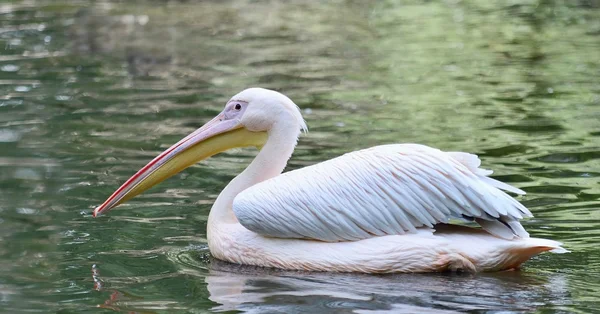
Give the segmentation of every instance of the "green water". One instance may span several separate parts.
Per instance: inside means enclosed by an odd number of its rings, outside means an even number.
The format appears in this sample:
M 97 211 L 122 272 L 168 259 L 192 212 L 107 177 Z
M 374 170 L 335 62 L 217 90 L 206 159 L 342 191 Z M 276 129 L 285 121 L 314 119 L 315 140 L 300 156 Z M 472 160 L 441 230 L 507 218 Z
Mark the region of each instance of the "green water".
M 491 313 L 529 312 L 546 313 L 595 312 L 600 303 L 600 1 L 466 1 L 239 1 L 70 2 L 10 1 L 0 4 L 0 312 L 82 313 L 119 312 L 161 313 L 223 311 L 261 313 L 378 313 L 450 312 Z M 417 142 L 447 150 L 477 153 L 498 178 L 529 192 L 520 199 L 536 216 L 523 223 L 533 236 L 562 240 L 571 253 L 539 255 L 518 272 L 468 275 L 435 274 L 379 276 L 285 272 L 227 264 L 211 259 L 206 243 L 206 220 L 212 203 L 224 185 L 247 165 L 256 152 L 250 149 L 232 150 L 191 168 L 101 218 L 93 219 L 90 212 L 125 180 L 158 153 L 217 114 L 230 96 L 251 85 L 277 89 L 289 95 L 303 110 L 310 132 L 302 137 L 287 170 L 296 169 L 353 150 L 384 143 Z

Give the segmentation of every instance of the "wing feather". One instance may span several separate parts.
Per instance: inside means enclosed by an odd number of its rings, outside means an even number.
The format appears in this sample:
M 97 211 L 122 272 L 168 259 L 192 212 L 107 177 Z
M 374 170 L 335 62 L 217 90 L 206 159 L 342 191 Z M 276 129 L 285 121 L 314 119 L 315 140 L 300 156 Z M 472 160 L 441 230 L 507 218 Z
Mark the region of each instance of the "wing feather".
M 396 144 L 376 147 L 347 154 L 325 162 L 283 174 L 255 185 L 238 194 L 233 203 L 233 210 L 241 224 L 250 230 L 266 236 L 289 238 L 305 238 L 326 241 L 347 241 L 363 239 L 371 237 L 416 232 L 419 227 L 433 227 L 439 223 L 447 223 L 452 218 L 472 218 L 492 234 L 503 238 L 528 237 L 527 233 L 518 220 L 531 215 L 530 211 L 502 190 L 524 195 L 522 190 L 488 177 L 493 172 L 479 168 L 481 162 L 476 155 L 458 152 L 445 152 L 422 145 L 412 144 Z

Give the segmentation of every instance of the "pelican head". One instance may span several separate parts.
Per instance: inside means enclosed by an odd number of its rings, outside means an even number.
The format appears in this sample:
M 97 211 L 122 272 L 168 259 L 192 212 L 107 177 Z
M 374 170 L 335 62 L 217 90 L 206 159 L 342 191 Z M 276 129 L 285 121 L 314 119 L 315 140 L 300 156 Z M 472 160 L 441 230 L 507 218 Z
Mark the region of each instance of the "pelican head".
M 260 149 L 275 131 L 278 135 L 282 132 L 298 137 L 301 130 L 306 130 L 306 125 L 296 104 L 286 96 L 275 91 L 261 88 L 249 88 L 232 97 L 226 104 L 224 110 L 211 120 L 163 152 L 151 161 L 130 178 L 102 204 L 95 209 L 93 213 L 94 217 L 102 214 L 152 187 L 195 163 L 232 148 L 254 146 Z

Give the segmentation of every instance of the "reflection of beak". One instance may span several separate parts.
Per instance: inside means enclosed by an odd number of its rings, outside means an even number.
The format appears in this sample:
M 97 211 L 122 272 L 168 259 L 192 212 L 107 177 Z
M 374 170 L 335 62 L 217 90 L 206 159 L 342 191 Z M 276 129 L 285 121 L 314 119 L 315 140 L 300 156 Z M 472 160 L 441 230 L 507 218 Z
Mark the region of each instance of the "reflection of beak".
M 225 120 L 222 113 L 169 148 L 155 158 L 130 178 L 102 204 L 94 210 L 93 215 L 96 217 L 139 194 L 199 161 L 203 160 L 216 154 L 235 147 L 255 146 L 260 147 L 265 143 L 267 136 L 266 132 L 252 132 L 243 127 L 238 120 Z

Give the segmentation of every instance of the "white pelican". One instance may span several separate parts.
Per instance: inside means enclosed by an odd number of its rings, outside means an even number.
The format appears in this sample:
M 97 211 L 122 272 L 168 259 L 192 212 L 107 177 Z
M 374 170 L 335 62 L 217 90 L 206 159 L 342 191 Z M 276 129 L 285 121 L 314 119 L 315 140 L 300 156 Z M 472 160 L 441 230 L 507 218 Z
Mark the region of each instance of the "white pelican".
M 249 88 L 232 97 L 219 115 L 163 152 L 131 177 L 102 204 L 94 210 L 94 216 L 100 215 L 180 171 L 199 161 L 234 147 L 255 146 L 261 150 L 247 168 L 230 182 L 217 198 L 209 214 L 207 235 L 209 248 L 214 257 L 234 263 L 294 270 L 376 273 L 443 271 L 447 270 L 490 271 L 514 269 L 534 255 L 545 251 L 566 252 L 559 242 L 530 237 L 518 220 L 532 215 L 529 210 L 500 189 L 523 195 L 521 190 L 488 177 L 493 172 L 479 168 L 480 162 L 476 155 L 459 152 L 447 152 L 417 144 L 384 145 L 354 152 L 311 166 L 281 174 L 296 145 L 299 135 L 306 126 L 299 109 L 292 100 L 280 93 L 262 88 Z M 448 224 L 450 218 L 464 218 L 476 221 L 483 229 Z

